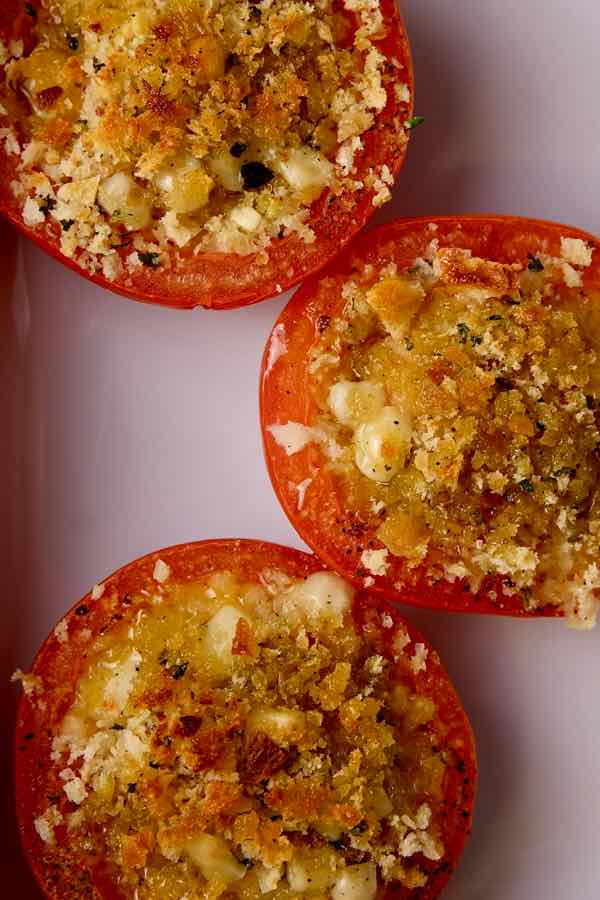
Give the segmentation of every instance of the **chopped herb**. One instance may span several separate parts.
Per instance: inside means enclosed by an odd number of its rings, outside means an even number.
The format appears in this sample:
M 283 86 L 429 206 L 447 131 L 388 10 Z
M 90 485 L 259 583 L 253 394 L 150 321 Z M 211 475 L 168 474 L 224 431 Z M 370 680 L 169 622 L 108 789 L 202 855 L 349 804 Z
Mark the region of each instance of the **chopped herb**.
M 75 35 L 67 34 L 66 38 L 69 49 L 76 52 L 79 48 L 79 38 Z
M 251 18 L 257 19 L 257 20 L 261 18 L 262 13 L 259 7 L 255 6 L 251 6 L 249 12 Z
M 178 680 L 182 678 L 186 674 L 189 664 L 188 662 L 185 662 L 175 666 L 171 670 L 171 675 L 173 679 Z
M 589 410 L 595 410 L 598 406 L 598 400 L 590 395 L 586 395 L 585 399 L 586 401 L 586 405 Z
M 408 119 L 405 124 L 405 128 L 409 130 L 413 130 L 425 122 L 425 116 L 415 116 Z
M 232 157 L 237 158 L 241 157 L 247 148 L 247 144 L 237 141 L 231 145 L 229 152 Z
M 473 346 L 477 346 L 481 344 L 483 340 L 482 336 L 476 335 L 471 335 L 470 339 Z
M 84 604 L 82 604 L 77 607 L 76 607 L 75 611 L 76 615 L 81 616 L 85 616 L 89 612 L 89 608 Z
M 149 767 L 156 770 L 160 768 L 160 764 L 154 761 L 150 761 L 149 763 Z
M 519 486 L 520 486 L 522 490 L 528 493 L 532 493 L 534 490 L 534 486 L 529 479 L 524 479 L 519 482 Z
M 31 3 L 27 2 L 24 4 L 24 8 L 27 15 L 34 19 L 37 19 L 37 11 Z
M 40 206 L 40 211 L 46 214 L 47 213 L 55 209 L 56 205 L 56 200 L 48 195 Z
M 575 468 L 569 467 L 561 467 L 553 472 L 553 477 L 560 477 L 566 475 L 570 476 L 571 478 L 575 477 L 577 473 Z
M 128 783 L 127 790 L 129 794 L 134 793 L 135 793 L 137 787 L 137 783 Z
M 512 380 L 503 376 L 497 376 L 495 380 L 496 386 L 501 390 L 510 390 L 514 388 L 514 384 Z
M 115 723 L 111 726 L 112 730 L 118 731 L 122 731 L 125 730 L 124 726 L 120 724 L 116 723 Z
M 532 597 L 532 593 L 531 589 L 527 587 L 523 587 L 521 590 L 521 597 L 523 605 L 526 610 L 531 608 Z
M 225 66 L 226 64 L 226 71 L 239 63 L 239 58 L 235 53 L 231 53 L 227 56 Z
M 100 72 L 104 67 L 105 69 L 105 64 L 100 62 L 96 59 L 94 58 L 93 62 L 93 66 L 94 70 L 96 73 Z
M 347 847 L 343 838 L 335 840 L 329 842 L 331 847 L 338 851 L 343 851 Z
M 542 421 L 538 420 L 537 422 L 536 420 L 536 426 L 539 430 L 539 431 L 543 433 L 546 429 L 546 425 Z
M 73 225 L 75 224 L 75 220 L 71 219 L 64 219 L 59 221 L 64 232 L 68 232 Z
M 469 326 L 462 322 L 457 324 L 457 329 L 459 336 L 459 343 L 465 344 L 469 335 L 470 330 Z
M 413 342 L 410 338 L 409 336 L 405 336 L 404 339 L 405 347 L 407 351 L 411 351 L 414 347 L 414 343 Z
M 144 252 L 138 251 L 138 256 L 142 264 L 147 267 L 152 268 L 158 268 L 160 264 L 159 260 L 160 254 L 156 252 Z
M 251 869 L 254 865 L 254 861 L 250 858 L 246 858 L 242 859 L 242 866 L 243 864 L 246 869 Z
M 249 190 L 261 188 L 272 181 L 274 177 L 274 172 L 262 163 L 257 161 L 252 161 L 243 164 L 240 168 L 245 190 Z
M 502 316 L 498 314 L 493 314 L 488 317 L 489 322 L 490 321 L 497 321 L 502 320 Z
M 368 828 L 368 824 L 363 820 L 363 821 L 359 823 L 350 830 L 350 833 L 354 835 L 359 835 L 365 832 Z
M 528 264 L 528 270 L 534 272 L 539 272 L 544 270 L 544 266 L 538 257 L 528 254 L 529 263 Z

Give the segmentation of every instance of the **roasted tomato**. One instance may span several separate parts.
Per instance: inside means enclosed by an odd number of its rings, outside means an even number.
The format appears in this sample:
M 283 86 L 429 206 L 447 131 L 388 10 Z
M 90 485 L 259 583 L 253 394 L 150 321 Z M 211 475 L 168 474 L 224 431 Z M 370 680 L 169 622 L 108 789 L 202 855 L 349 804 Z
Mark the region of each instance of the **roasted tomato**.
M 574 228 L 527 219 L 483 216 L 396 221 L 359 237 L 323 274 L 303 285 L 282 313 L 265 350 L 261 386 L 261 413 L 266 459 L 276 494 L 296 530 L 327 566 L 375 593 L 423 607 L 516 615 L 564 614 L 576 628 L 593 625 L 600 591 L 600 571 L 597 566 L 600 505 L 600 384 L 597 361 L 600 350 L 600 255 L 597 239 Z
M 395 0 L 376 0 L 365 4 L 328 0 L 316 10 L 311 4 L 257 3 L 246 0 L 223 0 L 208 6 L 198 0 L 173 0 L 156 8 L 140 0 L 111 4 L 7 0 L 0 11 L 0 210 L 42 249 L 94 282 L 133 299 L 181 308 L 203 306 L 218 309 L 244 306 L 282 292 L 326 264 L 386 200 L 404 158 L 411 127 L 413 80 L 408 41 Z
M 45 896 L 64 900 L 87 897 L 175 900 L 185 895 L 238 898 L 282 897 L 420 898 L 436 898 L 456 865 L 470 828 L 476 781 L 475 749 L 469 722 L 436 653 L 395 609 L 384 604 L 378 609 L 338 576 L 324 571 L 315 556 L 261 542 L 222 540 L 179 546 L 151 554 L 121 569 L 92 590 L 62 619 L 42 647 L 29 674 L 15 673 L 24 685 L 16 732 L 16 784 L 18 817 L 24 849 Z

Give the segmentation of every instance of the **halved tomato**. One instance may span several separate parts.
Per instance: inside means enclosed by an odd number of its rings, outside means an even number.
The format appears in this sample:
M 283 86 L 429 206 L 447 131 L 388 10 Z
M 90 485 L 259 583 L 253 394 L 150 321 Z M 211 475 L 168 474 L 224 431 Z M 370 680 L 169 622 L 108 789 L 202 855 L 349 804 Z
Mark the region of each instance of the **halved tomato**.
M 530 219 L 496 216 L 463 216 L 394 221 L 362 234 L 330 267 L 301 287 L 283 311 L 266 346 L 261 375 L 261 419 L 266 460 L 273 486 L 286 514 L 301 537 L 328 566 L 358 585 L 368 584 L 371 593 L 419 607 L 520 616 L 561 614 L 557 607 L 542 603 L 531 613 L 525 595 L 515 590 L 508 576 L 485 576 L 479 590 L 472 590 L 457 568 L 454 579 L 433 578 L 421 567 L 412 568 L 408 585 L 406 559 L 387 550 L 376 532 L 381 523 L 377 514 L 386 504 L 375 504 L 371 516 L 361 516 L 348 498 L 347 484 L 323 444 L 302 429 L 315 427 L 324 410 L 324 399 L 317 400 L 317 368 L 337 364 L 325 355 L 315 360 L 323 333 L 330 327 L 344 338 L 339 319 L 350 297 L 341 287 L 358 273 L 377 273 L 384 269 L 409 275 L 408 269 L 425 256 L 433 240 L 439 248 L 461 248 L 478 257 L 504 264 L 518 263 L 533 276 L 542 267 L 536 255 L 561 256 L 561 238 L 580 240 L 593 262 L 578 273 L 571 269 L 566 274 L 597 299 L 600 282 L 600 251 L 596 238 L 572 227 Z M 482 339 L 461 322 L 447 341 L 457 361 L 451 372 L 443 359 L 429 377 L 438 385 L 446 375 L 460 373 L 462 345 L 478 350 Z M 287 423 L 298 423 L 296 447 L 290 447 L 275 439 L 272 429 Z M 480 515 L 492 519 L 502 498 L 491 490 L 483 493 Z M 364 551 L 387 554 L 385 565 L 375 572 L 364 569 Z M 583 416 L 593 421 L 594 398 L 589 396 Z M 360 379 L 350 358 L 343 377 Z M 515 386 L 508 379 L 498 378 L 499 390 L 508 391 Z M 535 489 L 523 474 L 519 489 L 524 493 Z M 533 426 L 527 420 L 524 431 L 534 426 L 541 436 L 546 426 L 542 421 Z M 583 588 L 596 588 L 584 575 Z M 489 318 L 497 321 L 506 317 L 492 314 Z M 506 309 L 516 302 L 506 297 Z
M 198 677 L 197 661 L 188 656 L 185 661 L 169 657 L 170 638 L 199 642 L 190 619 L 183 636 L 168 631 L 157 638 L 162 649 L 158 654 L 160 666 L 150 689 L 144 679 L 141 701 L 153 710 L 130 719 L 121 706 L 113 725 L 104 721 L 104 735 L 90 735 L 89 728 L 101 727 L 100 719 L 106 715 L 107 690 L 97 689 L 96 674 L 87 686 L 105 700 L 94 704 L 83 733 L 92 738 L 84 757 L 68 751 L 63 738 L 53 741 L 59 735 L 82 735 L 73 724 L 81 707 L 74 704 L 78 682 L 94 664 L 93 673 L 106 671 L 122 702 L 132 677 L 136 677 L 129 661 L 119 664 L 119 654 L 107 660 L 99 644 L 113 633 L 130 636 L 123 644 L 125 654 L 137 654 L 134 662 L 143 679 L 147 660 L 154 660 L 154 645 L 135 631 L 144 618 L 154 615 L 159 625 L 168 603 L 176 611 L 187 604 L 200 602 L 211 617 L 221 600 L 210 599 L 224 591 L 228 603 L 235 602 L 221 582 L 198 597 L 206 580 L 220 572 L 254 586 L 255 593 L 267 576 L 279 585 L 281 578 L 304 579 L 324 571 L 316 557 L 295 550 L 263 542 L 243 540 L 217 540 L 181 545 L 150 554 L 117 571 L 72 608 L 49 636 L 36 657 L 31 675 L 24 676 L 25 693 L 20 702 L 16 732 L 16 795 L 19 826 L 25 854 L 46 897 L 63 900 L 90 897 L 117 899 L 138 894 L 130 885 L 131 877 L 143 892 L 139 896 L 175 897 L 182 884 L 176 877 L 176 856 L 166 850 L 166 859 L 156 850 L 158 863 L 152 853 L 152 847 L 165 847 L 165 841 L 182 832 L 181 827 L 175 828 L 173 797 L 179 797 L 192 773 L 218 768 L 214 751 L 217 730 L 205 730 L 205 722 L 211 722 L 211 703 L 223 702 L 224 715 L 235 718 L 226 731 L 224 772 L 220 787 L 232 787 L 231 756 L 239 752 L 241 736 L 250 728 L 248 710 L 261 709 L 258 680 L 253 694 L 242 702 L 234 696 L 225 702 L 213 699 L 221 689 L 197 691 L 184 686 L 189 679 Z M 364 701 L 362 693 L 349 701 L 347 716 L 358 715 L 353 704 L 367 702 L 383 709 L 376 720 L 372 710 L 372 729 L 393 716 L 410 717 L 413 702 L 418 708 L 411 725 L 397 724 L 394 765 L 398 767 L 398 785 L 386 787 L 397 803 L 403 803 L 404 790 L 421 802 L 432 796 L 433 814 L 430 809 L 425 817 L 435 822 L 436 845 L 424 844 L 424 848 L 443 845 L 443 854 L 417 846 L 405 851 L 405 863 L 418 864 L 422 882 L 427 877 L 426 885 L 410 889 L 393 881 L 377 889 L 377 897 L 429 900 L 437 897 L 456 865 L 470 830 L 477 775 L 474 741 L 468 720 L 455 691 L 435 652 L 413 628 L 401 618 L 395 608 L 384 605 L 377 611 L 365 595 L 357 594 L 350 609 L 357 633 L 365 636 L 365 652 L 379 654 L 369 658 L 375 680 L 389 661 L 389 685 L 400 687 L 400 699 L 393 702 L 394 714 L 384 702 Z M 128 735 L 130 727 L 145 729 L 144 740 L 150 740 L 151 754 L 136 778 L 125 776 L 124 789 L 125 801 L 118 788 L 119 770 L 111 775 L 106 784 L 98 773 L 90 775 L 95 753 L 106 753 L 106 742 L 121 740 L 118 735 Z M 259 749 L 253 756 L 253 768 L 247 780 L 242 766 L 240 778 L 247 787 L 245 811 L 257 805 L 256 793 L 263 794 L 263 805 L 278 802 L 271 797 L 273 791 L 290 784 L 289 776 L 282 771 L 283 779 L 267 782 L 267 774 L 298 759 L 298 753 L 281 750 L 264 734 Z M 360 835 L 373 827 L 365 822 L 350 832 L 354 818 L 339 833 L 322 835 L 310 827 L 306 852 L 349 852 L 349 866 L 367 861 L 370 855 L 351 845 L 352 835 Z M 296 684 L 294 690 L 301 693 L 288 695 L 288 704 L 299 710 L 312 710 L 314 691 L 335 689 L 315 680 Z M 198 807 L 199 789 L 190 793 L 188 785 L 183 808 L 186 827 L 215 834 L 210 822 L 198 825 L 203 806 Z M 239 860 L 229 855 L 229 867 L 234 866 L 234 874 L 229 879 L 226 897 L 238 897 L 237 878 L 243 898 L 259 896 L 258 886 L 247 886 Z M 76 834 L 81 825 L 82 777 L 91 796 L 92 822 L 87 823 L 83 844 Z M 335 728 L 336 715 L 330 711 L 343 700 L 344 685 L 337 701 L 329 694 L 324 708 L 331 710 L 325 715 L 310 713 L 312 723 L 323 721 L 325 729 Z M 115 815 L 124 815 L 123 828 L 116 837 L 105 823 L 105 806 L 115 797 Z M 251 626 L 243 619 L 244 628 L 234 628 L 235 638 L 231 653 L 243 653 L 242 644 L 251 645 Z M 230 839 L 235 815 L 226 816 L 216 807 L 214 829 L 225 829 Z M 174 707 L 172 696 L 175 686 L 186 691 L 186 708 Z M 151 835 L 147 827 L 156 816 L 164 816 L 164 833 Z M 127 881 L 119 880 L 115 872 L 115 859 L 129 860 L 121 865 L 130 867 Z M 311 643 L 306 640 L 306 632 L 302 628 L 298 635 L 300 653 L 308 653 Z M 149 869 L 158 866 L 153 894 L 144 864 L 147 857 Z M 333 579 L 349 602 L 351 594 L 347 585 L 335 576 L 325 576 Z M 141 796 L 150 804 L 145 815 L 140 807 L 127 808 Z M 281 814 L 269 817 L 268 826 L 281 832 Z M 207 781 L 212 802 L 216 803 L 215 772 Z M 107 840 L 112 848 L 112 863 L 108 864 L 102 850 Z M 270 661 L 259 674 L 264 686 L 270 678 Z M 407 755 L 408 734 L 418 747 L 413 756 Z M 282 897 L 300 896 L 289 891 L 284 878 L 280 888 Z M 325 593 L 323 610 L 330 616 L 331 593 Z M 131 752 L 138 752 L 140 739 L 130 735 Z M 257 767 L 264 776 L 263 788 L 255 787 Z M 410 831 L 410 823 L 404 827 L 396 815 L 396 825 L 403 834 Z M 315 767 L 308 772 L 307 797 L 313 789 L 311 780 Z M 359 739 L 367 746 L 372 737 L 361 730 Z M 217 890 L 218 877 L 210 868 L 212 889 Z M 189 748 L 178 764 L 172 753 L 181 751 Z M 281 723 L 272 715 L 274 739 Z M 70 725 L 60 730 L 66 713 L 70 711 Z M 376 815 L 390 815 L 391 805 L 388 798 L 385 809 Z M 210 857 L 209 866 L 218 866 L 218 853 Z M 345 629 L 338 615 L 332 627 Z M 340 744 L 338 760 L 349 750 Z M 424 786 L 431 782 L 436 784 L 430 795 Z M 294 669 L 285 676 L 299 682 Z M 420 662 L 416 666 L 410 661 L 413 651 Z M 224 637 L 220 631 L 216 637 L 222 649 Z M 131 761 L 126 757 L 120 764 L 126 770 Z M 189 819 L 184 812 L 193 807 L 196 811 Z M 168 787 L 172 783 L 180 788 L 178 795 Z M 354 811 L 346 804 L 344 809 L 346 817 Z M 165 682 L 159 692 L 156 677 Z M 195 759 L 189 756 L 190 745 L 194 747 Z M 254 866 L 249 858 L 245 864 L 250 871 Z M 184 829 L 184 840 L 190 841 L 190 834 Z M 264 604 L 267 593 L 263 590 L 260 602 Z M 152 720 L 146 729 L 144 723 L 149 715 Z M 413 776 L 422 787 L 413 787 Z M 263 617 L 270 615 L 263 605 Z M 291 695 L 300 701 L 289 703 Z M 269 896 L 279 896 L 279 888 Z M 315 629 L 308 623 L 309 635 Z M 76 797 L 74 790 L 77 781 L 79 786 Z M 270 596 L 276 597 L 277 586 Z M 169 590 L 179 591 L 176 597 Z M 285 667 L 283 661 L 274 664 Z M 284 839 L 285 848 L 291 843 Z
M 387 101 L 372 127 L 362 136 L 362 147 L 354 154 L 356 188 L 334 195 L 328 187 L 312 204 L 307 222 L 316 238 L 308 244 L 295 232 L 270 243 L 265 252 L 243 255 L 215 252 L 196 253 L 170 245 L 168 265 L 124 267 L 123 273 L 110 280 L 99 273 L 92 274 L 75 259 L 65 256 L 60 249 L 60 226 L 55 221 L 29 228 L 23 223 L 22 201 L 15 198 L 11 186 L 17 171 L 20 156 L 6 152 L 4 140 L 0 142 L 0 212 L 48 254 L 98 285 L 138 301 L 180 308 L 206 307 L 213 309 L 235 308 L 252 304 L 285 291 L 325 265 L 360 230 L 376 211 L 373 199 L 379 188 L 362 185 L 370 171 L 380 171 L 382 166 L 388 166 L 391 180 L 397 176 L 406 154 L 409 130 L 405 126 L 412 114 L 413 72 L 409 45 L 404 25 L 395 0 L 379 0 L 385 24 L 385 36 L 372 44 L 389 62 L 390 71 L 400 71 L 410 90 L 410 101 L 398 97 L 392 80 L 386 85 Z M 8 45 L 11 40 L 23 40 L 26 54 L 35 45 L 32 36 L 39 0 L 24 6 L 21 0 L 7 0 L 0 11 L 0 38 Z M 340 4 L 340 12 L 356 27 L 357 15 Z M 119 253 L 123 261 L 131 252 L 128 238 Z

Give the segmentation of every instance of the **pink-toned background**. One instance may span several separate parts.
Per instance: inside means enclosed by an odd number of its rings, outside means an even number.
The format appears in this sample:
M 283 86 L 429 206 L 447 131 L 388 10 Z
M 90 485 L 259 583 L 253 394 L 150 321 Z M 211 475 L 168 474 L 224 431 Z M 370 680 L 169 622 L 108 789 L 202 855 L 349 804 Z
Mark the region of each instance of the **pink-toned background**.
M 273 497 L 262 461 L 257 414 L 257 374 L 264 341 L 283 300 L 232 313 L 181 313 L 145 307 L 105 294 L 67 271 L 0 229 L 0 465 L 1 702 L 1 896 L 30 900 L 37 896 L 18 856 L 9 795 L 9 749 L 14 691 L 6 683 L 17 664 L 27 669 L 36 647 L 68 605 L 114 568 L 150 549 L 188 539 L 219 536 L 263 537 L 300 546 Z M 557 219 L 600 232 L 600 5 L 594 0 L 405 0 L 403 7 L 414 50 L 417 85 L 417 112 L 428 117 L 414 140 L 392 204 L 378 216 L 476 211 L 519 213 Z M 481 755 L 481 789 L 473 837 L 460 869 L 444 896 L 449 900 L 595 900 L 599 897 L 600 747 L 600 632 L 578 636 L 555 622 L 519 622 L 409 613 L 439 648 L 472 716 Z

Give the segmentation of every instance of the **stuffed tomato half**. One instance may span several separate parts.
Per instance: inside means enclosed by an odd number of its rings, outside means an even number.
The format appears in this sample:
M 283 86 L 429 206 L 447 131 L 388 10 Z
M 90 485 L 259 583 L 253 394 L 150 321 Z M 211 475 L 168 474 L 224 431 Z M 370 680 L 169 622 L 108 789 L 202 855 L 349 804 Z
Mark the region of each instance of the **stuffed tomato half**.
M 104 3 L 66 0 L 7 0 L 0 12 L 0 210 L 43 249 L 95 282 L 135 299 L 178 307 L 236 308 L 281 292 L 328 262 L 386 199 L 405 154 L 411 124 L 413 80 L 408 42 L 395 0 L 326 0 L 322 3 L 181 0 L 150 5 L 142 0 Z
M 173 547 L 132 563 L 98 585 L 60 621 L 41 649 L 29 674 L 16 673 L 23 683 L 15 744 L 17 808 L 24 850 L 46 897 L 52 898 L 124 898 L 174 900 L 181 898 L 327 898 L 360 900 L 437 897 L 457 863 L 470 828 L 476 780 L 475 748 L 468 720 L 435 651 L 386 604 L 377 611 L 342 578 L 324 570 L 314 556 L 261 542 L 222 540 Z
M 564 613 L 574 626 L 589 627 L 595 620 L 599 595 L 600 475 L 600 257 L 596 238 L 570 227 L 527 219 L 500 217 L 462 217 L 392 222 L 361 236 L 333 266 L 298 290 L 277 322 L 265 352 L 261 388 L 262 422 L 267 463 L 278 498 L 298 532 L 327 565 L 370 591 L 416 605 L 460 611 L 519 615 Z

